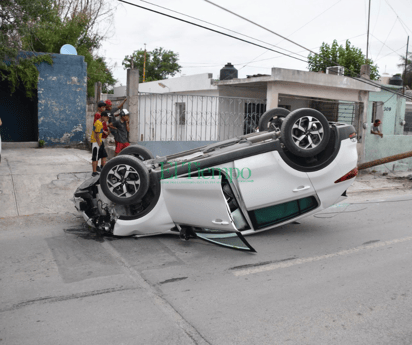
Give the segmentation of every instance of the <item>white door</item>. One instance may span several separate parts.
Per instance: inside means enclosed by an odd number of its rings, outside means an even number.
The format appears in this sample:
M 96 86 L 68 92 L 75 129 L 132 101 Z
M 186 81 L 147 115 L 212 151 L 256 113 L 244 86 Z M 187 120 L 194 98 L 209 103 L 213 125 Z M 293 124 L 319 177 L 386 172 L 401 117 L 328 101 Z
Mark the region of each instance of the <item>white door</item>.
M 161 180 L 162 190 L 168 211 L 173 221 L 178 224 L 210 229 L 232 231 L 237 232 L 222 190 L 220 176 L 217 176 L 213 179 L 199 179 L 197 174 L 190 178 L 173 178 Z
M 316 194 L 315 190 L 307 174 L 296 170 L 287 165 L 282 159 L 277 151 L 274 151 L 238 160 L 234 162 L 234 166 L 238 175 L 239 188 L 246 207 L 249 211 L 302 198 Z

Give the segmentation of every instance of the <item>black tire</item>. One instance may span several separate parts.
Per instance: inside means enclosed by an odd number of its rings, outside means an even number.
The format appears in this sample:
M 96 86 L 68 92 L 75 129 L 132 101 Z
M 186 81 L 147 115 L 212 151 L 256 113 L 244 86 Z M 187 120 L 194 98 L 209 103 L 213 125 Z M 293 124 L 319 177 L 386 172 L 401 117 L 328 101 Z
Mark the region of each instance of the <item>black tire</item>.
M 282 124 L 287 115 L 291 112 L 290 111 L 284 108 L 275 108 L 267 111 L 262 115 L 259 121 L 259 131 L 277 131 L 281 130 Z
M 323 151 L 326 147 L 328 143 L 330 135 L 330 130 L 329 123 L 325 116 L 317 110 L 308 108 L 301 108 L 290 113 L 283 122 L 281 130 L 281 139 L 287 149 L 293 154 L 300 157 L 312 157 Z
M 152 153 L 146 148 L 142 146 L 138 145 L 130 145 L 122 150 L 118 155 L 118 156 L 123 155 L 131 155 L 143 161 L 153 159 L 154 157 Z
M 124 205 L 135 203 L 143 198 L 147 192 L 149 187 L 149 172 L 145 165 L 138 158 L 127 155 L 113 157 L 103 168 L 100 177 L 100 184 L 103 192 L 107 198 L 117 204 Z M 129 175 L 125 173 L 129 171 Z

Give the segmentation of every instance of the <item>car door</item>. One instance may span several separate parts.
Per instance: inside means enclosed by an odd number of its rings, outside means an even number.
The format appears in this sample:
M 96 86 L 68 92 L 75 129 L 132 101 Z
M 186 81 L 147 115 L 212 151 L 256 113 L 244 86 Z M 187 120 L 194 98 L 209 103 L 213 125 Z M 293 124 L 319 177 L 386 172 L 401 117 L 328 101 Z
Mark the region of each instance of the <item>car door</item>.
M 218 230 L 237 231 L 221 188 L 221 176 L 217 176 L 212 180 L 206 180 L 197 177 L 175 178 L 166 179 L 162 180 L 162 189 L 167 208 L 171 217 L 175 223 L 190 226 L 204 228 L 212 228 Z
M 235 249 L 250 251 L 255 251 L 247 242 L 236 228 L 228 206 L 221 188 L 221 176 L 215 176 L 211 180 L 200 179 L 197 177 L 174 178 L 162 180 L 162 190 L 168 211 L 173 221 L 182 226 L 190 226 L 197 237 L 212 243 Z
M 266 153 L 243 159 L 237 160 L 234 163 L 236 170 L 238 185 L 240 191 L 246 207 L 248 211 L 259 209 L 265 207 L 303 198 L 316 195 L 315 190 L 307 174 L 307 173 L 295 170 L 284 162 L 277 151 Z

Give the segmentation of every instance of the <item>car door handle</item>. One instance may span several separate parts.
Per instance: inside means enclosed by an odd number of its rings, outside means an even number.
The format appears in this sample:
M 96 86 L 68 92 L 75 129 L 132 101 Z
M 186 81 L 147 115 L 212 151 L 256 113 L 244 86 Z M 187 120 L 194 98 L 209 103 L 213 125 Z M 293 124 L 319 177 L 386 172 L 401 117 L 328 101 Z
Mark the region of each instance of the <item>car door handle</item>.
M 230 222 L 219 220 L 221 219 L 217 219 L 212 221 L 213 224 L 222 225 L 228 225 L 229 223 Z
M 294 189 L 293 188 L 293 192 L 298 192 L 303 191 L 311 188 L 309 187 L 311 186 L 299 186 L 298 188 Z

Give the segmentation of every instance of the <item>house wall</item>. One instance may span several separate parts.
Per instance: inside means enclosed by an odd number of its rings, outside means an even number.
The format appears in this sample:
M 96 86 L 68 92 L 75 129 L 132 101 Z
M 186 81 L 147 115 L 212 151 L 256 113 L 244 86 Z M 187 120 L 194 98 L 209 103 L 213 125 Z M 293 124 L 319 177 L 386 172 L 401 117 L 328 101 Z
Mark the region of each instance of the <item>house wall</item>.
M 145 147 L 150 150 L 152 154 L 156 157 L 157 155 L 161 157 L 177 153 L 193 149 L 211 144 L 218 141 L 143 141 L 139 141 L 137 144 Z
M 188 92 L 197 91 L 207 92 L 206 94 L 209 95 L 208 91 L 217 90 L 217 86 L 213 85 L 212 73 L 204 73 L 201 74 L 172 78 L 150 82 L 140 83 L 139 88 L 139 92 L 156 93 L 183 93 L 187 94 Z M 159 84 L 165 85 L 163 87 L 159 85 Z
M 404 135 L 404 128 L 400 123 L 405 117 L 405 98 L 383 90 L 380 92 L 371 92 L 369 97 L 368 128 L 366 135 L 366 151 L 365 162 L 371 161 L 405 152 L 412 151 L 412 136 Z M 383 117 L 380 129 L 383 134 L 383 139 L 379 136 L 370 133 L 372 122 L 372 102 L 384 102 L 383 107 Z M 373 170 L 381 172 L 387 172 L 388 170 L 401 171 L 406 171 L 412 169 L 412 158 L 408 158 L 403 160 L 397 161 L 374 167 L 368 170 Z M 392 87 L 396 91 L 400 88 Z
M 365 162 L 365 150 L 364 139 L 366 132 L 363 128 L 362 124 L 367 121 L 368 105 L 368 92 L 355 89 L 342 88 L 336 87 L 336 83 L 334 88 L 330 86 L 330 80 L 322 85 L 307 85 L 296 82 L 270 81 L 268 82 L 267 93 L 267 100 L 268 104 L 267 109 L 270 109 L 278 107 L 280 94 L 287 94 L 296 96 L 320 98 L 347 101 L 356 102 L 362 102 L 364 105 L 364 112 L 353 121 L 358 134 L 358 139 L 359 143 L 357 148 L 358 152 L 359 162 Z M 316 78 L 312 82 L 322 82 L 324 77 L 317 73 L 310 73 L 311 77 Z M 330 77 L 334 77 L 331 79 L 341 78 L 345 81 L 347 79 L 340 76 L 328 75 Z M 320 81 L 316 79 L 317 77 L 321 79 Z M 339 80 L 333 80 L 336 82 Z
M 87 65 L 84 61 L 84 56 L 52 54 L 53 66 L 43 62 L 38 67 L 39 72 L 38 91 L 38 123 L 39 139 L 45 140 L 47 145 L 77 143 L 83 143 L 85 138 L 86 124 L 86 106 L 87 84 Z
M 279 95 L 278 106 L 281 106 L 279 107 L 285 106 L 290 107 L 290 111 L 293 111 L 297 109 L 303 108 L 307 108 L 311 105 L 310 104 L 311 101 L 306 99 L 300 99 L 289 97 L 292 95 Z
M 403 135 L 403 128 L 400 124 L 401 120 L 404 119 L 405 109 L 405 102 L 404 98 L 398 96 L 391 93 L 387 91 L 382 90 L 381 92 L 372 92 L 370 93 L 368 109 L 368 124 L 371 125 L 372 123 L 372 114 L 373 102 L 383 102 L 383 113 L 382 124 L 380 129 L 383 134 L 394 135 Z M 393 91 L 397 91 L 396 89 Z

